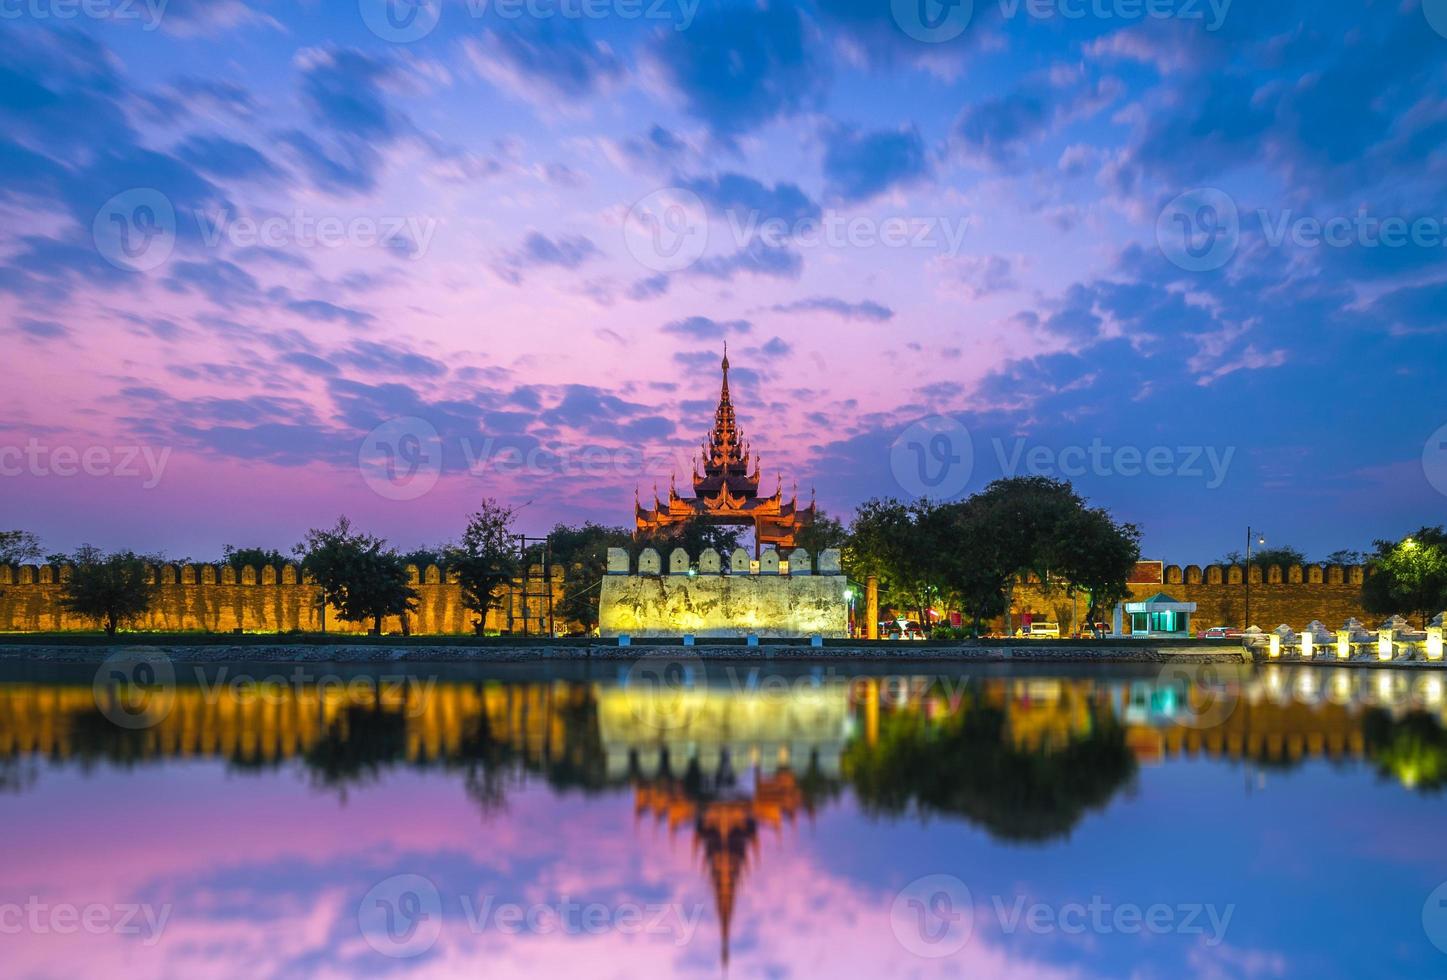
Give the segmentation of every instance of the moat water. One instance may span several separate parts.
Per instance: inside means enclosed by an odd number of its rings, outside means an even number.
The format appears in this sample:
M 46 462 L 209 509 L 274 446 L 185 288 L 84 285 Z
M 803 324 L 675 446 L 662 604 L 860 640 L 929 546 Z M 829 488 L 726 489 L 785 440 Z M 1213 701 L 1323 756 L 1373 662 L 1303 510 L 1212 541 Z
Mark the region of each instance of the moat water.
M 0 972 L 7 977 L 316 977 L 323 976 L 648 977 L 1418 977 L 1447 975 L 1447 699 L 1435 674 L 1335 668 L 1171 669 L 653 663 L 510 668 L 192 667 L 167 663 L 111 669 L 6 666 L 0 674 Z

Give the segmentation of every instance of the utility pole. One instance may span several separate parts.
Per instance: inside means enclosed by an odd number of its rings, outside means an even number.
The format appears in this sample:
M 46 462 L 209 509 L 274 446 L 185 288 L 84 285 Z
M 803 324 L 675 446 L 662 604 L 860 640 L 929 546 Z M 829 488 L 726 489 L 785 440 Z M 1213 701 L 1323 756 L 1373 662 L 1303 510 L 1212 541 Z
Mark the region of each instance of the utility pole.
M 1253 542 L 1257 540 L 1257 536 L 1248 524 L 1246 535 L 1246 551 L 1244 573 L 1244 587 L 1245 591 L 1243 631 L 1249 629 L 1251 625 L 1251 562 Z M 1265 545 L 1264 535 L 1259 540 L 1260 544 Z

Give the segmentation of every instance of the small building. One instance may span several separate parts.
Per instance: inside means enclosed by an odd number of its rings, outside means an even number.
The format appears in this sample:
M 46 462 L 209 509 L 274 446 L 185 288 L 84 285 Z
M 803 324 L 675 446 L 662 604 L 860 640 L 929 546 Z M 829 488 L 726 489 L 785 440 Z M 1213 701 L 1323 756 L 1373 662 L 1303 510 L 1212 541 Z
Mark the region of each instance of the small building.
M 1191 638 L 1190 618 L 1197 610 L 1197 604 L 1180 601 L 1161 591 L 1146 601 L 1121 603 L 1115 607 L 1113 629 L 1116 636 L 1124 635 L 1167 638 Z M 1122 633 L 1122 625 L 1129 625 L 1128 633 Z M 1123 623 L 1123 615 L 1129 617 L 1128 623 Z

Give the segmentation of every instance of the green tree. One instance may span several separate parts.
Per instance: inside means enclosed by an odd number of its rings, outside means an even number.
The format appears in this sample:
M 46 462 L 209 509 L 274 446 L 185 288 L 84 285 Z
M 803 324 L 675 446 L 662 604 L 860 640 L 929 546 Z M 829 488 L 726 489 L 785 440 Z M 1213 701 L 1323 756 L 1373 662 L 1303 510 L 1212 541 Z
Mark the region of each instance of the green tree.
M 821 511 L 817 512 L 813 522 L 801 528 L 796 536 L 796 546 L 807 550 L 815 560 L 822 551 L 833 548 L 843 548 L 848 538 L 848 530 L 841 521 Z
M 1361 594 L 1362 606 L 1371 614 L 1417 616 L 1424 628 L 1434 616 L 1447 609 L 1447 534 L 1441 526 L 1422 528 L 1400 542 L 1380 540 L 1375 543 L 1375 551 L 1369 559 Z
M 1253 551 L 1251 558 L 1251 565 L 1259 568 L 1264 572 L 1272 566 L 1277 566 L 1284 570 L 1293 565 L 1304 565 L 1308 563 L 1305 553 L 1298 549 L 1288 546 L 1282 546 Z M 1223 557 L 1219 564 L 1230 565 L 1243 565 L 1243 554 L 1238 551 L 1232 551 Z
M 42 555 L 42 549 L 38 537 L 31 532 L 19 530 L 0 531 L 0 564 L 20 565 L 34 561 Z
M 279 550 L 256 547 L 239 548 L 226 544 L 223 549 L 223 562 L 238 570 L 244 567 L 249 566 L 259 569 L 266 566 L 279 567 L 287 563 L 288 559 Z
M 1129 577 L 1140 557 L 1140 530 L 1133 524 L 1117 524 L 1105 509 L 1084 507 L 1067 516 L 1056 529 L 1049 543 L 1051 574 L 1063 582 L 1067 596 L 1084 595 L 1087 601 L 1087 621 L 1093 623 L 1104 618 L 1104 612 L 1130 596 Z
M 565 595 L 554 609 L 555 615 L 568 622 L 578 622 L 589 634 L 599 623 L 600 582 L 606 573 L 608 548 L 627 548 L 631 542 L 631 533 L 623 527 L 610 527 L 589 522 L 579 526 L 557 524 L 547 538 L 552 561 L 565 570 Z
M 149 612 L 158 588 L 152 579 L 152 566 L 161 564 L 165 559 L 155 556 L 141 556 L 129 551 L 106 554 L 87 544 L 68 559 L 73 566 L 68 580 L 62 584 L 60 603 L 63 608 L 78 615 L 100 621 L 108 636 L 113 637 L 121 625 L 130 623 Z
M 1031 574 L 1048 590 L 1054 587 L 1051 568 L 1058 563 L 1057 549 L 1063 529 L 1087 507 L 1069 483 L 1042 477 L 1017 477 L 996 481 L 976 496 L 985 511 L 984 520 L 993 527 L 994 543 L 991 553 L 999 565 L 994 569 L 1005 576 L 1005 613 L 1007 634 L 1013 634 L 1013 599 L 1016 580 Z
M 694 519 L 641 533 L 637 537 L 638 548 L 653 547 L 666 559 L 673 549 L 682 547 L 694 562 L 704 549 L 711 548 L 717 551 L 726 559 L 735 548 L 739 547 L 743 529 L 737 526 L 713 524 L 705 520 Z
M 517 536 L 513 529 L 516 511 L 492 498 L 485 498 L 478 510 L 469 516 L 467 525 L 458 543 L 447 547 L 444 556 L 449 573 L 457 576 L 461 587 L 463 606 L 477 615 L 472 624 L 477 635 L 483 634 L 488 611 L 501 606 L 512 583 L 520 571 Z
M 404 633 L 409 629 L 407 616 L 416 608 L 417 591 L 410 587 L 405 565 L 394 551 L 387 549 L 383 539 L 353 529 L 349 519 L 343 515 L 332 529 L 309 529 L 304 541 L 294 549 L 301 559 L 301 568 L 316 581 L 320 588 L 324 632 L 326 603 L 334 605 L 344 619 L 353 622 L 373 622 L 373 632 L 381 633 L 384 617 L 394 615 L 401 617 Z
M 844 550 L 845 567 L 850 577 L 860 580 L 878 576 L 882 602 L 898 608 L 912 610 L 922 622 L 927 620 L 925 610 L 940 593 L 944 575 L 943 560 L 945 548 L 941 532 L 947 522 L 941 519 L 942 508 L 927 499 L 908 503 L 892 498 L 868 500 L 857 509 Z
M 940 510 L 941 535 L 948 544 L 943 550 L 942 578 L 951 599 L 969 619 L 971 632 L 978 639 L 983 624 L 1004 613 L 1007 576 L 1002 570 L 1003 563 L 995 549 L 996 539 L 987 508 L 976 497 L 944 505 Z

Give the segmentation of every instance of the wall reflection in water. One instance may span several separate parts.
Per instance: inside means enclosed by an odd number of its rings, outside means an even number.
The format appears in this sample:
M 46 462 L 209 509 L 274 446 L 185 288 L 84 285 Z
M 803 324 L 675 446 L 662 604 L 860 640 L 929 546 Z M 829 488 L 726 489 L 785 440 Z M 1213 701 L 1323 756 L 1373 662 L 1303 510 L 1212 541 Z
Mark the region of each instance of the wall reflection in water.
M 752 677 L 711 677 L 711 683 L 668 685 L 564 681 L 463 683 L 416 676 L 388 685 L 230 684 L 178 686 L 152 725 L 118 727 L 90 685 L 0 683 L 0 792 L 23 793 L 44 781 L 48 767 L 141 767 L 188 759 L 214 759 L 241 773 L 294 766 L 320 790 L 344 795 L 402 768 L 454 773 L 485 816 L 504 805 L 512 788 L 541 780 L 558 792 L 631 794 L 636 818 L 691 837 L 714 898 L 726 964 L 735 900 L 772 829 L 807 819 L 848 792 L 867 815 L 960 818 L 1003 841 L 1044 842 L 1060 838 L 1134 784 L 1140 768 L 1205 757 L 1264 768 L 1295 767 L 1317 757 L 1338 766 L 1371 766 L 1383 777 L 1417 793 L 1439 791 L 1447 775 L 1443 691 L 1437 678 L 1409 673 L 1276 667 L 1249 673 L 1131 679 L 978 676 L 798 677 L 771 687 Z M 100 699 L 127 697 L 114 689 Z

